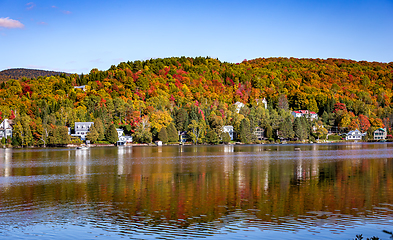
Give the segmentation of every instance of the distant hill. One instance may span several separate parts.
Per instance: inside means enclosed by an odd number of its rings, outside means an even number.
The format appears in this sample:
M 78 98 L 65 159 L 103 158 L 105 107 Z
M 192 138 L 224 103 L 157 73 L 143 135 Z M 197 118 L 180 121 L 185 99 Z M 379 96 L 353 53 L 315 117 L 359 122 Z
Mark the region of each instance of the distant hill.
M 17 68 L 13 68 L 15 69 L 10 69 L 4 70 L 0 72 L 0 81 L 6 81 L 10 79 L 20 79 L 24 77 L 28 78 L 28 79 L 32 78 L 36 78 L 40 76 L 51 76 L 63 74 L 63 73 L 64 72 L 60 72 L 41 70 L 33 69 Z M 70 73 L 64 73 L 64 74 L 68 75 L 72 75 Z

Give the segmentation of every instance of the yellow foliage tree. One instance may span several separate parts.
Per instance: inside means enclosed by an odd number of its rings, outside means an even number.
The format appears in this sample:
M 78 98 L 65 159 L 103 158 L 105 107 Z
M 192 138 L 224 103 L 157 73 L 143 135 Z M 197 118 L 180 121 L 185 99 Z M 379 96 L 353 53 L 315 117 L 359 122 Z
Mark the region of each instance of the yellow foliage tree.
M 158 110 L 158 111 L 152 113 L 150 117 L 150 122 L 153 129 L 154 127 L 157 131 L 158 132 L 160 131 L 162 127 L 167 127 L 172 121 L 173 120 L 169 112 L 167 111 Z
M 350 125 L 351 121 L 351 118 L 349 114 L 347 113 L 342 116 L 344 117 L 342 117 L 340 122 L 339 125 L 340 128 L 346 128 Z

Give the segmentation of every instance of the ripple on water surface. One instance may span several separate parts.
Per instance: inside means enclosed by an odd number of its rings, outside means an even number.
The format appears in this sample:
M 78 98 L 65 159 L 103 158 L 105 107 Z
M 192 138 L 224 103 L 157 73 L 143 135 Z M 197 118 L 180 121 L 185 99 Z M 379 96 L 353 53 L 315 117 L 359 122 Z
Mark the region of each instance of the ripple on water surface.
M 7 151 L 0 160 L 0 238 L 9 239 L 118 239 L 122 238 L 143 239 L 225 238 L 278 239 L 296 239 L 331 238 L 352 239 L 361 232 L 368 237 L 375 235 L 386 238 L 382 230 L 389 230 L 393 224 L 393 153 L 391 145 L 357 145 L 322 146 L 300 145 L 301 151 L 294 151 L 292 146 L 254 146 L 188 147 L 104 149 L 93 149 L 83 152 L 72 150 L 46 151 Z

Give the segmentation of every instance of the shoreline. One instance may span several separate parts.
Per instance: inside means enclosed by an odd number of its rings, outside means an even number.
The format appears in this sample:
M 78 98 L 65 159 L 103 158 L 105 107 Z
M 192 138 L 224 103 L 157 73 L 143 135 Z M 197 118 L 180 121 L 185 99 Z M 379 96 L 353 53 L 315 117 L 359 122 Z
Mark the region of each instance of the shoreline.
M 143 143 L 139 144 L 137 143 L 129 144 L 121 146 L 117 146 L 114 144 L 89 144 L 88 146 L 93 148 L 98 147 L 148 147 L 183 146 L 240 146 L 242 145 L 247 146 L 251 146 L 256 145 L 254 146 L 267 145 L 302 145 L 317 144 L 321 144 L 354 143 L 392 143 L 393 140 L 377 141 L 379 140 L 370 140 L 368 141 L 331 141 L 309 142 L 283 142 L 277 143 L 279 142 L 265 143 L 253 143 L 247 144 L 239 142 L 235 142 L 226 144 L 194 144 L 190 143 L 182 144 L 163 144 L 162 146 L 158 146 L 153 143 Z M 75 148 L 85 145 L 83 144 L 63 144 L 65 145 L 49 146 L 26 146 L 24 147 L 2 146 L 3 149 L 24 149 L 47 148 Z

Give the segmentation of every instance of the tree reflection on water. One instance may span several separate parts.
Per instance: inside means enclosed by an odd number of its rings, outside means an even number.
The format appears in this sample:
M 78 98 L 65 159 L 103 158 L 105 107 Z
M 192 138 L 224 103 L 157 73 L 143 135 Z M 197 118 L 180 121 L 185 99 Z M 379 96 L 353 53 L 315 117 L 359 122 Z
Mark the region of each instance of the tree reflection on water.
M 98 148 L 86 150 L 62 149 L 11 150 L 5 149 L 0 160 L 0 192 L 1 212 L 0 229 L 7 229 L 14 226 L 32 226 L 43 223 L 56 225 L 77 224 L 99 228 L 121 235 L 156 234 L 165 238 L 200 237 L 249 229 L 289 231 L 328 229 L 339 232 L 361 224 L 391 224 L 393 208 L 393 144 L 341 144 L 335 145 L 265 146 L 261 145 L 249 146 L 145 147 Z M 300 147 L 302 151 L 294 151 L 294 147 Z

